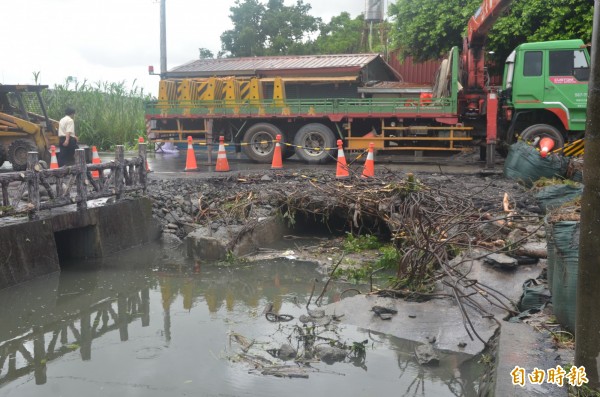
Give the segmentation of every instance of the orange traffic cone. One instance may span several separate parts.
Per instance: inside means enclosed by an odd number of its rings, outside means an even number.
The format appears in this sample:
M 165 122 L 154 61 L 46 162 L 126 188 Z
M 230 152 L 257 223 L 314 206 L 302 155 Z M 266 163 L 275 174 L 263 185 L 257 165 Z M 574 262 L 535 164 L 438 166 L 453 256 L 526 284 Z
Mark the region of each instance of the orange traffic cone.
M 146 162 L 145 166 L 146 168 L 146 172 L 152 172 L 152 171 L 149 166 L 148 163 L 147 159 L 146 157 Z M 140 136 L 138 139 L 138 143 L 144 143 L 144 138 Z
M 219 140 L 219 145 L 218 152 L 215 169 L 216 172 L 226 172 L 230 171 L 229 165 L 226 156 L 225 148 L 224 143 L 224 137 L 220 135 Z
M 545 138 L 542 138 L 539 145 L 540 147 L 540 151 L 541 157 L 545 158 L 549 152 L 553 149 L 555 143 L 554 140 L 548 137 L 543 137 Z
M 185 171 L 197 171 L 198 169 L 195 155 L 193 147 L 192 137 L 188 135 L 187 141 L 188 139 L 188 145 L 186 162 L 186 166 Z
M 349 172 L 346 161 L 343 149 L 343 144 L 342 140 L 337 140 L 338 152 L 337 160 L 336 179 L 344 179 L 349 177 Z
M 101 161 L 98 154 L 96 146 L 92 146 L 92 164 L 101 164 Z M 94 179 L 98 179 L 99 177 L 99 171 L 97 170 L 95 170 L 91 172 L 92 176 Z
M 282 162 L 281 145 L 280 147 L 281 135 L 277 133 L 276 139 L 276 143 L 273 156 L 271 169 L 282 169 L 283 167 Z
M 52 144 L 50 148 L 51 152 L 51 156 L 50 169 L 58 169 L 59 167 L 57 160 L 56 151 L 56 147 L 53 145 Z
M 369 142 L 369 149 L 367 157 L 362 175 L 365 178 L 374 177 L 374 156 L 373 152 L 374 144 L 372 141 L 370 144 Z

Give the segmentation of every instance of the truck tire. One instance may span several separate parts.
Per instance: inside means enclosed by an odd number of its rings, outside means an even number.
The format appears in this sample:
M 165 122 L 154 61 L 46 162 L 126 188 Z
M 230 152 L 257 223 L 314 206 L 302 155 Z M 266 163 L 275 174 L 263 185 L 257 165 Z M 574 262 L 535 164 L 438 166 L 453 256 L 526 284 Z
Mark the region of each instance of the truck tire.
M 548 137 L 553 139 L 555 145 L 553 149 L 561 149 L 564 145 L 564 139 L 560 131 L 556 128 L 550 125 L 542 124 L 536 124 L 526 128 L 522 133 L 520 138 L 524 141 L 529 142 L 533 141 L 537 137 L 541 138 Z M 539 147 L 539 141 L 538 144 Z
M 296 146 L 296 155 L 302 160 L 311 163 L 323 163 L 333 160 L 330 150 L 323 150 L 326 148 L 333 148 L 335 145 L 335 136 L 329 127 L 319 123 L 312 123 L 304 126 L 296 133 L 294 143 Z
M 33 151 L 37 151 L 37 147 L 33 143 L 33 142 L 21 139 L 19 139 L 12 142 L 9 147 L 8 152 L 8 160 L 12 163 L 13 171 L 21 171 L 25 170 L 27 166 L 27 162 L 28 152 Z
M 285 137 L 279 128 L 272 124 L 268 123 L 258 123 L 249 128 L 244 135 L 242 143 L 243 143 L 242 150 L 247 157 L 254 161 L 261 163 L 271 163 L 275 146 L 275 142 L 277 134 L 281 135 L 281 144 L 284 144 Z M 284 153 L 285 149 L 282 149 L 282 154 Z

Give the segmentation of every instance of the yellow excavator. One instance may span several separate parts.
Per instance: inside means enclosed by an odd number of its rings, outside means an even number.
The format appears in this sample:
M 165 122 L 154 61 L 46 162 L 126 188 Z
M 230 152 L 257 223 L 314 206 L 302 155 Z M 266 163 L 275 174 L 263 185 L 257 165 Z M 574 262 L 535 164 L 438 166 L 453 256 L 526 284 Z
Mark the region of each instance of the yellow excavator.
M 41 95 L 42 90 L 49 87 L 44 85 L 6 85 L 0 84 L 0 167 L 6 161 L 11 162 L 14 171 L 25 170 L 27 165 L 27 153 L 31 151 L 37 151 L 41 160 L 50 163 L 50 145 L 58 146 L 58 121 L 49 118 L 46 107 Z

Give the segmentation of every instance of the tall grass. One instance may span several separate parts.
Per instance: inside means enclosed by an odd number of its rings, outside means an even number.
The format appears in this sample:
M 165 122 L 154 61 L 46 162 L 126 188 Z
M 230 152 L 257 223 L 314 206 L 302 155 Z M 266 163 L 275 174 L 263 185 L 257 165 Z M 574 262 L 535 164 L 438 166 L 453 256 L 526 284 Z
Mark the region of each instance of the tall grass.
M 118 83 L 102 82 L 90 83 L 86 81 L 79 83 L 68 78 L 64 84 L 59 84 L 43 92 L 44 99 L 47 105 L 49 116 L 54 119 L 58 120 L 63 117 L 66 107 L 70 106 L 76 109 L 75 123 L 76 133 L 80 138 L 80 142 L 97 146 L 99 150 L 112 150 L 115 145 L 133 146 L 137 141 L 139 136 L 146 136 L 144 113 L 144 101 L 151 99 L 148 94 L 144 94 L 143 89 L 136 87 L 135 82 L 129 90 L 123 82 Z

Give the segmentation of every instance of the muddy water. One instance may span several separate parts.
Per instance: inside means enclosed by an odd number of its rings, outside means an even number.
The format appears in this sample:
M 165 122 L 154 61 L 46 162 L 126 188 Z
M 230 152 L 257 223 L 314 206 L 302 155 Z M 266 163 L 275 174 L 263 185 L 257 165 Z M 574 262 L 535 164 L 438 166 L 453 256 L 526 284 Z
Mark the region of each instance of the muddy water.
M 282 378 L 264 375 L 255 369 L 248 357 L 260 357 L 283 364 L 265 352 L 289 340 L 294 345 L 299 316 L 306 313 L 306 306 L 315 278 L 319 280 L 315 293 L 320 294 L 324 281 L 314 264 L 283 259 L 247 264 L 217 266 L 172 259 L 177 256 L 154 247 L 143 247 L 104 260 L 66 264 L 61 273 L 0 292 L 0 396 L 253 396 L 378 396 L 384 395 L 446 396 L 475 396 L 479 371 L 476 361 L 444 354 L 438 368 L 420 368 L 413 358 L 414 343 L 342 324 L 321 335 L 350 345 L 357 341 L 367 341 L 365 358 L 349 358 L 334 365 L 315 361 L 301 371 L 309 378 Z M 273 304 L 273 311 L 293 316 L 294 320 L 284 323 L 269 322 L 262 313 L 267 304 Z M 337 300 L 349 285 L 332 285 L 323 298 L 324 303 Z M 230 336 L 233 332 L 255 342 L 244 356 L 238 342 Z

